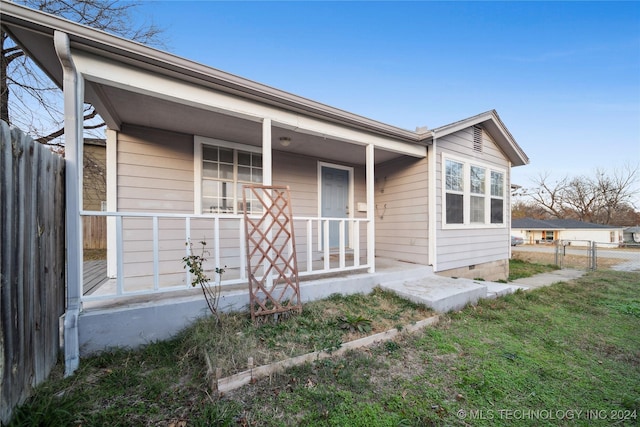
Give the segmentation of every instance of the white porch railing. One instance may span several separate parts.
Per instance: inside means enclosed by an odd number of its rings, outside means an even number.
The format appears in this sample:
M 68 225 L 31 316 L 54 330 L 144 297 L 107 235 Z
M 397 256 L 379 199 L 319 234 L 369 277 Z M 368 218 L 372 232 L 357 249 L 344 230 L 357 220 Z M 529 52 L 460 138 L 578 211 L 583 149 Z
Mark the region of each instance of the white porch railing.
M 92 301 L 117 297 L 152 294 L 192 288 L 189 270 L 183 268 L 182 257 L 189 254 L 188 242 L 192 242 L 194 251 L 200 251 L 199 242 L 205 241 L 208 254 L 207 272 L 212 280 L 219 281 L 223 287 L 233 285 L 248 284 L 244 217 L 240 215 L 223 214 L 198 215 L 162 213 L 111 212 L 82 211 L 80 216 L 103 216 L 108 218 L 108 232 L 115 235 L 115 247 L 108 248 L 109 276 L 89 295 L 83 295 L 83 301 Z M 367 218 L 326 218 L 293 216 L 299 276 L 321 275 L 353 270 L 372 269 L 373 257 L 367 254 Z M 339 245 L 333 248 L 329 244 L 330 224 L 338 222 Z M 226 268 L 223 277 L 216 277 L 215 267 Z

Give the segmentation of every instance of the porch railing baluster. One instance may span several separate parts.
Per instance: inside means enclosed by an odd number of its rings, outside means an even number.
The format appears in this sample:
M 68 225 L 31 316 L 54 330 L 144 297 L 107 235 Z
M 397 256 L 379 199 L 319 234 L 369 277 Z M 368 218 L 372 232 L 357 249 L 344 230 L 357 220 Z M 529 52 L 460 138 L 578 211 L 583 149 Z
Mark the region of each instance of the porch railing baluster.
M 158 230 L 159 220 L 157 216 L 152 217 L 153 235 L 153 255 L 154 277 L 154 289 L 156 292 L 159 288 L 159 234 Z
M 163 232 L 161 228 L 163 218 L 184 219 L 184 237 L 186 242 L 191 242 L 192 236 L 193 219 L 213 221 L 212 228 L 215 234 L 213 245 L 215 267 L 224 267 L 221 263 L 235 256 L 237 249 L 239 253 L 238 262 L 232 265 L 233 272 L 239 266 L 239 274 L 223 281 L 222 285 L 232 285 L 246 283 L 247 279 L 246 244 L 243 218 L 229 214 L 202 215 L 190 214 L 127 212 L 112 212 L 82 211 L 81 216 L 103 216 L 114 219 L 115 225 L 115 250 L 116 278 L 105 279 L 109 285 L 105 288 L 99 288 L 91 294 L 83 296 L 83 301 L 94 301 L 123 296 L 145 295 L 184 289 L 185 284 L 181 283 L 161 285 L 164 275 L 160 270 L 160 236 Z M 371 268 L 370 256 L 367 252 L 367 262 L 362 263 L 360 257 L 361 241 L 361 226 L 370 227 L 369 220 L 365 218 L 338 218 L 294 217 L 293 222 L 298 221 L 299 228 L 306 231 L 306 246 L 304 250 L 307 263 L 306 269 L 300 272 L 301 277 L 358 269 Z M 150 283 L 145 287 L 143 282 L 145 277 L 128 277 L 137 273 L 133 268 L 129 276 L 125 276 L 125 257 L 124 252 L 126 239 L 135 238 L 131 233 L 138 229 L 135 223 L 133 229 L 125 228 L 125 219 L 152 219 L 152 257 L 153 273 L 147 276 Z M 238 244 L 234 248 L 225 246 L 230 240 L 221 241 L 221 229 L 226 222 L 230 221 L 232 231 L 236 228 L 232 225 L 238 221 Z M 332 220 L 339 226 L 338 254 L 339 258 L 337 265 L 332 266 L 331 258 L 330 233 Z M 186 288 L 190 287 L 192 274 L 185 268 L 186 280 Z M 353 250 L 353 263 L 347 263 L 347 250 Z M 190 255 L 190 247 L 186 246 L 185 255 Z M 223 253 L 227 249 L 231 250 L 230 254 Z M 132 280 L 129 290 L 125 287 Z M 131 257 L 130 261 L 136 263 L 135 258 Z M 135 244 L 129 250 L 136 250 Z M 296 248 L 290 247 L 289 253 Z M 349 245 L 346 238 L 350 238 Z
M 187 216 L 186 218 L 185 216 L 185 241 L 187 242 L 191 242 L 191 217 Z M 187 288 L 190 287 L 191 283 L 191 274 L 188 268 L 185 268 L 186 276 L 186 284 Z M 185 256 L 189 256 L 190 254 L 190 249 L 191 249 L 187 243 L 186 248 L 186 252 Z
M 352 232 L 353 240 L 352 244 L 353 248 L 353 266 L 357 268 L 360 264 L 360 253 L 359 255 L 360 249 L 360 224 L 361 223 L 357 222 L 352 223 L 353 233 Z
M 220 232 L 220 218 L 216 216 L 214 219 L 214 258 L 215 268 L 221 268 L 220 261 L 220 238 L 219 240 Z M 216 277 L 219 282 L 220 276 L 216 272 Z
M 117 295 L 122 295 L 124 292 L 123 276 L 124 276 L 123 249 L 123 238 L 122 234 L 123 230 L 123 216 L 116 216 L 116 241 L 117 273 L 116 277 L 117 285 Z
M 307 236 L 306 241 L 307 243 L 306 248 L 307 272 L 313 272 L 313 245 L 312 224 L 312 220 L 307 218 L 306 223 Z
M 346 254 L 345 249 L 345 221 L 340 219 L 339 224 L 339 268 L 345 268 L 346 263 L 345 262 L 345 258 Z
M 324 269 L 329 271 L 330 267 L 330 259 L 329 240 L 329 236 L 330 224 L 328 219 L 323 220 L 323 243 L 324 265 Z
M 239 254 L 240 262 L 240 280 L 247 280 L 247 268 L 246 251 L 245 230 L 244 217 L 240 217 L 239 224 L 239 246 L 240 250 Z

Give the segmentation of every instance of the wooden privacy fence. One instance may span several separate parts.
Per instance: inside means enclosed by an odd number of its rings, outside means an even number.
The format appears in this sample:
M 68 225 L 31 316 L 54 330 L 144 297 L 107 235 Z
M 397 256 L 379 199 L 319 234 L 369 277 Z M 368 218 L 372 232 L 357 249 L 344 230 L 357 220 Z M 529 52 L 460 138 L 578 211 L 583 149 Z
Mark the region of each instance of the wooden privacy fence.
M 106 234 L 107 227 L 106 222 L 106 217 L 94 216 L 82 216 L 83 234 L 83 249 L 106 249 L 106 243 L 107 239 Z
M 16 129 L 12 129 L 4 122 L 0 121 L 0 250 L 1 254 L 0 273 L 0 316 L 1 320 L 0 337 L 0 422 L 7 423 L 15 406 L 26 399 L 35 385 L 45 380 L 56 363 L 60 347 L 59 332 L 59 319 L 65 308 L 65 198 L 64 159 Z

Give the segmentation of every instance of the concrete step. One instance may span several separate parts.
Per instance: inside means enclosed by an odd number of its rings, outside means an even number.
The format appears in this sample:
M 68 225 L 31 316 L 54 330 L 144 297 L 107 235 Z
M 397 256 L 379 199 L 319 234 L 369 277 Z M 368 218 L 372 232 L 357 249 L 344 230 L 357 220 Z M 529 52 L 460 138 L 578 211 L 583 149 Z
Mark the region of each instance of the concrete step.
M 533 289 L 550 285 L 554 283 L 570 281 L 581 277 L 587 272 L 583 270 L 569 269 L 562 269 L 540 274 L 530 277 L 518 279 L 512 282 L 513 285 L 520 286 L 526 289 Z
M 381 284 L 382 288 L 393 292 L 416 303 L 423 304 L 439 312 L 446 312 L 454 310 L 459 310 L 468 304 L 475 304 L 479 299 L 488 297 L 487 286 L 485 282 L 459 278 L 456 279 L 434 275 L 417 280 L 404 281 Z
M 492 282 L 483 282 L 487 288 L 487 294 L 486 298 L 494 299 L 498 297 L 507 295 L 513 293 L 518 289 L 525 290 L 528 288 L 526 287 L 512 284 L 508 284 Z
M 423 276 L 417 279 L 401 280 L 395 280 L 381 284 L 382 288 L 393 292 L 416 303 L 423 304 L 439 312 L 445 312 L 461 309 L 468 304 L 475 304 L 480 299 L 488 298 L 492 299 L 512 293 L 519 289 L 526 290 L 528 287 L 515 284 L 507 284 L 459 278 L 450 278 L 422 272 Z

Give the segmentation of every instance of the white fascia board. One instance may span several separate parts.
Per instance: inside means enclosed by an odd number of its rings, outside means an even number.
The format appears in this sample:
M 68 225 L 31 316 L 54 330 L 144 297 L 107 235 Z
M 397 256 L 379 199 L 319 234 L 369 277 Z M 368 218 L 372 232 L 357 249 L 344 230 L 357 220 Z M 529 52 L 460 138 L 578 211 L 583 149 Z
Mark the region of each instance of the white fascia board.
M 484 122 L 493 118 L 491 112 L 487 112 L 471 117 L 449 124 L 439 127 L 432 131 L 437 134 L 439 138 L 446 136 L 465 129 L 471 126 Z
M 433 130 L 433 135 L 437 134 L 440 138 L 479 124 L 484 124 L 487 128 L 510 161 L 515 166 L 524 165 L 529 163 L 529 159 L 517 143 L 497 114 L 496 110 L 492 110 L 446 125 L 437 128 Z
M 349 143 L 361 145 L 372 144 L 377 148 L 415 157 L 425 157 L 427 151 L 423 145 L 405 142 L 351 128 L 267 105 L 217 91 L 201 86 L 145 71 L 113 61 L 107 60 L 83 51 L 74 51 L 74 60 L 78 69 L 87 81 L 120 88 L 124 90 L 156 97 L 181 104 L 232 115 L 257 122 L 267 118 L 288 128 L 319 135 Z
M 303 114 L 315 115 L 325 119 L 349 126 L 359 127 L 364 130 L 411 142 L 419 143 L 421 138 L 414 132 L 358 115 L 222 71 L 154 48 L 39 11 L 9 2 L 2 1 L 2 21 L 10 27 L 16 26 L 45 35 L 52 36 L 54 29 L 68 34 L 72 49 L 89 51 L 103 58 L 114 58 L 125 63 L 135 64 L 157 74 L 163 74 L 205 85 L 213 85 L 219 90 L 264 102 L 278 108 L 297 110 Z

